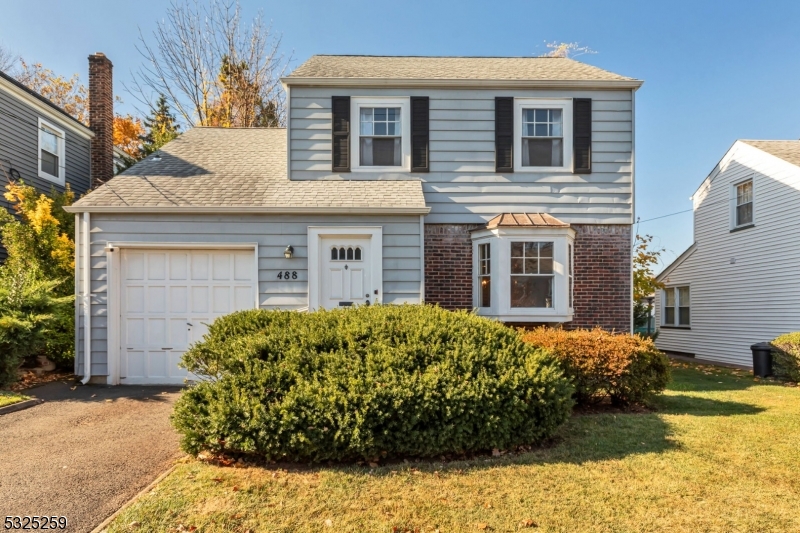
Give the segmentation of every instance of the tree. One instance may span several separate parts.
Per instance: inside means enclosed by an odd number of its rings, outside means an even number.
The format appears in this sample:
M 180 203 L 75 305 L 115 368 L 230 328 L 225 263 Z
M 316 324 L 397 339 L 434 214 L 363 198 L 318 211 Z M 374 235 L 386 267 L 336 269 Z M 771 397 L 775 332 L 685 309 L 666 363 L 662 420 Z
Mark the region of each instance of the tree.
M 0 45 L 0 71 L 10 74 L 12 69 L 17 62 L 18 58 L 15 54 L 8 49 Z
M 578 42 L 557 42 L 555 41 L 550 43 L 544 42 L 549 51 L 540 57 L 548 57 L 571 58 L 586 54 L 596 54 L 597 52 L 586 46 L 580 46 Z
M 142 151 L 141 138 L 145 132 L 141 119 L 132 116 L 129 114 L 124 116 L 120 115 L 115 115 L 113 123 L 113 144 L 133 160 L 137 161 L 142 158 Z
M 168 142 L 176 138 L 179 134 L 180 126 L 176 122 L 176 118 L 172 113 L 166 98 L 162 93 L 159 97 L 149 116 L 144 120 L 144 127 L 148 130 L 146 134 L 140 137 L 140 141 L 142 146 L 142 156 L 145 157 L 155 152 Z
M 85 86 L 79 83 L 79 76 L 75 73 L 70 79 L 56 74 L 39 63 L 28 64 L 20 58 L 21 69 L 13 76 L 22 84 L 46 98 L 82 123 L 88 124 L 88 92 Z
M 663 288 L 663 284 L 657 280 L 653 271 L 653 267 L 659 264 L 661 254 L 665 251 L 663 248 L 657 249 L 652 248 L 653 237 L 649 235 L 637 235 L 633 247 L 633 292 L 634 314 L 634 327 L 640 327 L 645 326 L 652 312 L 652 304 L 643 302 L 650 296 L 654 294 L 656 290 Z
M 136 74 L 130 90 L 142 103 L 152 107 L 153 95 L 161 94 L 187 125 L 248 127 L 282 124 L 285 119 L 283 94 L 279 79 L 287 69 L 288 61 L 280 51 L 281 38 L 274 35 L 259 13 L 250 24 L 243 23 L 238 0 L 194 0 L 172 0 L 164 20 L 158 22 L 150 40 L 140 33 L 140 45 L 136 47 L 146 61 Z

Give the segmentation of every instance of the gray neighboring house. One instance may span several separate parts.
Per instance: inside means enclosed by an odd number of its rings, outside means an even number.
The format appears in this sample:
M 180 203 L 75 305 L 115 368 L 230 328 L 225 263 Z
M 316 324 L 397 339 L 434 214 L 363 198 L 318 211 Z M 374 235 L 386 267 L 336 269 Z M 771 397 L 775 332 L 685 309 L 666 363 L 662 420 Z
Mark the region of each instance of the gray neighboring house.
M 782 334 L 800 330 L 800 233 L 798 227 L 800 208 L 800 140 L 737 140 L 692 195 L 694 222 L 693 244 L 656 277 L 666 288 L 657 292 L 655 306 L 659 335 L 655 343 L 661 350 L 723 363 L 752 366 L 751 344 L 769 341 Z
M 634 94 L 643 82 L 564 58 L 314 56 L 282 80 L 287 94 L 287 129 L 234 129 L 194 128 L 85 197 L 68 210 L 76 214 L 77 240 L 76 373 L 93 382 L 113 384 L 181 383 L 188 375 L 177 366 L 182 354 L 217 316 L 248 308 L 304 310 L 381 303 L 435 303 L 450 309 L 474 309 L 476 313 L 508 323 L 595 326 L 630 332 L 632 320 L 631 256 L 634 172 Z
M 0 72 L 0 192 L 4 192 L 9 180 L 21 180 L 46 194 L 54 189 L 62 193 L 68 183 L 78 198 L 91 188 L 93 180 L 97 183 L 110 179 L 114 171 L 100 172 L 92 164 L 93 159 L 100 161 L 105 157 L 111 157 L 111 121 L 107 122 L 107 132 L 96 133 L 103 123 L 100 119 L 113 117 L 113 100 L 110 82 L 111 63 L 101 54 L 90 56 L 90 95 L 89 112 L 91 127 L 83 124 L 46 98 L 26 87 L 4 72 Z M 97 63 L 108 70 L 108 84 L 98 84 Z M 0 206 L 10 210 L 11 204 L 0 194 Z M 0 258 L 5 258 L 5 251 L 0 246 Z

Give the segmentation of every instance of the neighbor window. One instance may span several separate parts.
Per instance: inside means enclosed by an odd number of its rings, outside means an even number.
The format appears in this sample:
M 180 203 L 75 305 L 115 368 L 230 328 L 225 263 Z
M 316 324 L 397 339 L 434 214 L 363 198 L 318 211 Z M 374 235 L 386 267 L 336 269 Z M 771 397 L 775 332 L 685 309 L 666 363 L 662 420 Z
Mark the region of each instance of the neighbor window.
M 64 139 L 65 135 L 63 131 L 40 119 L 38 122 L 39 128 L 38 138 L 39 150 L 39 177 L 60 183 L 64 183 Z
M 753 183 L 751 179 L 736 186 L 736 210 L 735 214 L 736 220 L 736 227 L 747 225 L 753 223 Z
M 479 277 L 480 296 L 479 307 L 491 307 L 491 257 L 490 244 L 486 243 L 478 245 L 479 255 Z
M 526 98 L 516 98 L 515 103 L 515 127 L 514 152 L 515 168 L 520 171 L 531 171 L 566 170 L 572 166 L 572 104 L 570 100 Z
M 510 306 L 514 308 L 553 308 L 553 242 L 512 242 L 510 262 L 511 287 Z
M 690 289 L 687 285 L 682 287 L 671 287 L 663 290 L 664 299 L 663 316 L 662 321 L 663 325 L 672 326 L 690 326 L 690 307 L 691 303 L 690 296 Z

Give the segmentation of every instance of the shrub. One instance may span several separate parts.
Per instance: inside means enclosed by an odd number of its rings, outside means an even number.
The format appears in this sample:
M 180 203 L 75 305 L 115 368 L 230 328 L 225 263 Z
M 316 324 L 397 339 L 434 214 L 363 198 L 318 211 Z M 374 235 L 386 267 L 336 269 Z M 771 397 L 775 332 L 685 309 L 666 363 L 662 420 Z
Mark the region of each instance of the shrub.
M 56 298 L 52 294 L 56 282 L 43 280 L 35 269 L 19 269 L 9 265 L 0 266 L 0 389 L 17 380 L 17 370 L 25 357 L 36 354 L 47 345 L 49 329 L 59 313 L 64 313 L 63 308 L 70 308 L 71 297 Z
M 182 365 L 205 379 L 185 391 L 176 405 L 172 421 L 182 435 L 182 449 L 194 454 L 202 450 L 256 454 L 271 460 L 312 461 L 370 459 L 382 456 L 434 456 L 510 447 L 545 440 L 570 415 L 572 390 L 555 361 L 546 352 L 523 343 L 518 333 L 496 322 L 464 312 L 451 312 L 429 306 L 375 306 L 309 313 L 257 310 L 240 312 L 215 320 L 204 339 L 185 353 Z
M 794 332 L 779 336 L 770 343 L 775 349 L 773 352 L 773 371 L 776 376 L 796 382 L 800 382 L 800 332 Z
M 547 349 L 560 361 L 565 372 L 575 386 L 575 398 L 578 403 L 586 405 L 609 397 L 614 405 L 622 405 L 645 402 L 653 395 L 664 390 L 669 380 L 669 367 L 667 357 L 655 347 L 652 340 L 626 334 L 613 334 L 601 329 L 568 331 L 561 329 L 543 327 L 524 333 L 524 340 L 538 347 Z

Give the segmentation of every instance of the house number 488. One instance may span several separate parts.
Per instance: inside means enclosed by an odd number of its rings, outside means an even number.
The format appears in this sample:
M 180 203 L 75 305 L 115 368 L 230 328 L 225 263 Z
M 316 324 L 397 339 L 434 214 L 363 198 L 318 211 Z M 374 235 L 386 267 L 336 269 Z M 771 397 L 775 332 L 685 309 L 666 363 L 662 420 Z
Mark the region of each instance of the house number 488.
M 297 279 L 297 271 L 287 271 L 283 272 L 279 272 L 277 276 L 278 279 L 288 280 L 291 279 Z

